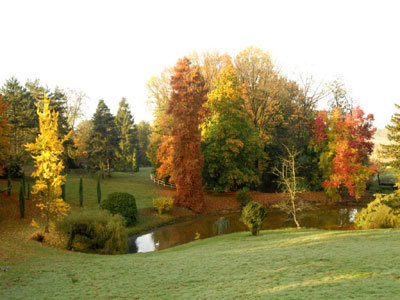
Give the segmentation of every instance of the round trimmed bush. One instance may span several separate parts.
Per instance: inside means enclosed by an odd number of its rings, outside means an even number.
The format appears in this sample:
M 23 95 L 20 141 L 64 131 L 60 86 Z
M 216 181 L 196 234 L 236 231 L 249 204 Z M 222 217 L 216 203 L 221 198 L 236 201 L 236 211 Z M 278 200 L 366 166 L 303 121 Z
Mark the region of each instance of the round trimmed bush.
M 113 214 L 119 214 L 125 218 L 127 226 L 134 224 L 137 220 L 137 210 L 136 201 L 134 196 L 128 193 L 115 192 L 108 195 L 106 199 L 102 200 L 100 207 L 109 211 Z

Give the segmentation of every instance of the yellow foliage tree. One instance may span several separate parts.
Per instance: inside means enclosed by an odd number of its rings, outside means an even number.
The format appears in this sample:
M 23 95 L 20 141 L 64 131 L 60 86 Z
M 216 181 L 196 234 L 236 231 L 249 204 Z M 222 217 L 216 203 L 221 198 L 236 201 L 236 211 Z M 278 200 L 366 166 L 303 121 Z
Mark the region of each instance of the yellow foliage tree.
M 70 208 L 69 204 L 63 201 L 61 197 L 61 187 L 65 182 L 66 176 L 60 174 L 64 168 L 63 162 L 60 158 L 64 151 L 63 142 L 69 138 L 70 132 L 61 140 L 58 135 L 58 113 L 50 110 L 50 100 L 45 93 L 44 96 L 37 105 L 37 113 L 39 117 L 39 134 L 36 138 L 34 143 L 25 144 L 27 150 L 31 152 L 36 169 L 31 175 L 36 178 L 35 184 L 32 188 L 32 194 L 36 195 L 34 200 L 38 201 L 37 206 L 41 209 L 43 217 L 45 217 L 45 232 L 49 233 L 49 224 L 52 219 L 60 218 L 66 214 Z

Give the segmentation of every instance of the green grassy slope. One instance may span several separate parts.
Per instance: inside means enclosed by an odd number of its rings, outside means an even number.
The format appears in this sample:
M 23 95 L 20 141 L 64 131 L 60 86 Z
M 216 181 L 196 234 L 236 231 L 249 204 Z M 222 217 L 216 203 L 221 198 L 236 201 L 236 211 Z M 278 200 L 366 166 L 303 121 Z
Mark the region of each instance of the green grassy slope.
M 0 299 L 85 299 L 138 298 L 142 299 L 157 298 L 173 299 L 180 298 L 240 298 L 325 299 L 329 298 L 342 299 L 375 299 L 379 298 L 394 299 L 400 295 L 400 258 L 398 254 L 398 246 L 400 242 L 400 230 L 349 231 L 345 232 L 313 230 L 292 230 L 263 231 L 259 237 L 253 237 L 246 233 L 233 234 L 198 241 L 159 252 L 144 254 L 132 254 L 116 256 L 105 256 L 75 253 L 43 247 L 39 244 L 28 240 L 23 241 L 21 247 L 29 249 L 28 253 L 13 253 L 11 268 L 7 273 L 0 272 Z M 5 250 L 4 245 L 0 245 L 0 253 Z
M 151 168 L 141 168 L 139 173 L 131 173 L 113 172 L 111 178 L 107 178 L 101 181 L 102 198 L 104 199 L 107 195 L 113 192 L 126 192 L 134 195 L 137 202 L 138 209 L 152 207 L 152 200 L 156 195 L 157 186 L 152 183 L 149 178 L 151 170 Z M 96 188 L 97 184 L 97 175 L 92 175 L 88 174 L 83 176 L 84 194 L 84 205 L 90 208 L 97 207 L 97 192 Z M 66 201 L 74 207 L 79 207 L 79 195 L 78 191 L 79 187 L 79 180 L 81 175 L 76 174 L 72 172 L 67 176 L 66 193 Z

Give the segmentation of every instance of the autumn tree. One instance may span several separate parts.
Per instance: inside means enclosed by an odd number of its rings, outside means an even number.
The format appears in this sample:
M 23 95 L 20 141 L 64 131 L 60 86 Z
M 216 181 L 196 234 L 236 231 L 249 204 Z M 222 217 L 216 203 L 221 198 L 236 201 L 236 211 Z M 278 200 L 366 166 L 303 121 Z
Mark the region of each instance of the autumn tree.
M 261 149 L 257 132 L 251 121 L 251 117 L 249 113 L 245 108 L 243 96 L 244 92 L 243 88 L 232 65 L 224 68 L 217 81 L 214 89 L 209 93 L 207 105 L 211 113 L 209 120 L 204 126 L 203 154 L 205 163 L 203 171 L 203 177 L 207 186 L 222 191 L 239 188 L 245 186 L 256 186 L 258 182 L 258 176 L 255 161 L 259 157 Z
M 246 89 L 247 101 L 246 105 L 251 113 L 254 126 L 260 130 L 261 136 L 268 135 L 267 129 L 269 125 L 273 126 L 273 122 L 278 121 L 282 117 L 278 114 L 273 115 L 267 112 L 273 111 L 278 112 L 277 107 L 279 104 L 275 96 L 278 91 L 276 85 L 277 73 L 271 59 L 269 53 L 254 47 L 248 47 L 237 55 L 235 59 L 235 65 L 238 72 L 239 79 L 244 85 Z
M 10 146 L 10 142 L 8 136 L 10 130 L 10 126 L 7 115 L 7 106 L 3 100 L 2 94 L 0 94 L 0 175 L 3 175 L 3 171 L 6 164 L 7 159 L 9 156 Z
M 70 153 L 70 156 L 73 157 L 77 166 L 82 166 L 87 164 L 87 160 L 89 151 L 90 143 L 90 138 L 93 128 L 93 124 L 91 120 L 82 120 L 76 127 L 73 133 L 73 142 L 74 146 L 72 149 L 72 153 Z
M 313 169 L 314 160 L 306 160 L 309 141 L 309 134 L 316 105 L 322 94 L 311 89 L 312 80 L 304 81 L 303 87 L 281 75 L 274 65 L 269 53 L 254 47 L 249 47 L 239 53 L 234 60 L 240 82 L 244 85 L 246 91 L 245 104 L 251 115 L 253 125 L 257 128 L 263 148 L 263 155 L 256 163 L 261 181 L 261 190 L 267 190 L 276 189 L 276 177 L 273 173 L 273 169 L 278 166 L 279 159 L 286 151 L 282 145 L 292 146 L 301 149 L 299 171 Z
M 60 173 L 64 170 L 64 165 L 61 156 L 64 150 L 63 146 L 63 142 L 69 138 L 68 134 L 62 139 L 59 138 L 58 127 L 58 113 L 50 109 L 50 99 L 44 94 L 43 98 L 38 101 L 37 108 L 37 113 L 39 117 L 39 134 L 36 138 L 34 143 L 26 144 L 26 149 L 31 153 L 36 170 L 31 175 L 36 178 L 35 184 L 32 188 L 32 193 L 35 197 L 37 204 L 45 218 L 45 232 L 49 232 L 49 225 L 51 220 L 64 216 L 70 208 L 68 204 L 63 201 L 61 197 L 61 186 L 65 183 L 66 177 Z
M 224 67 L 232 64 L 232 58 L 227 54 L 221 54 L 217 51 L 207 51 L 199 55 L 196 51 L 192 53 L 187 57 L 193 65 L 199 65 L 201 74 L 203 76 L 206 86 L 206 87 L 210 92 L 214 88 L 218 80 L 220 74 Z
M 152 128 L 152 132 L 149 141 L 149 145 L 146 154 L 153 167 L 155 173 L 158 178 L 163 179 L 172 180 L 173 176 L 172 171 L 172 155 L 171 138 L 170 134 L 173 120 L 172 116 L 167 114 L 167 110 L 170 103 L 171 87 L 171 77 L 173 73 L 172 67 L 163 71 L 159 77 L 153 77 L 147 82 L 148 96 L 149 96 L 148 103 L 152 107 L 154 115 L 154 119 Z
M 107 170 L 108 176 L 111 176 L 111 167 L 115 159 L 115 152 L 119 140 L 114 118 L 104 101 L 101 99 L 98 104 L 96 111 L 92 118 L 92 128 L 88 148 L 88 159 L 92 166 L 102 171 Z
M 122 98 L 119 104 L 119 108 L 116 115 L 115 120 L 115 124 L 118 135 L 119 140 L 115 155 L 115 165 L 117 169 L 124 171 L 132 170 L 132 165 L 137 164 L 136 157 L 134 162 L 133 160 L 134 152 L 137 147 L 137 130 L 134 124 L 134 120 L 132 115 L 128 104 L 125 98 Z
M 335 200 L 341 199 L 341 191 L 346 190 L 350 196 L 354 196 L 357 200 L 365 194 L 366 185 L 370 180 L 375 171 L 374 167 L 368 165 L 368 156 L 372 153 L 373 147 L 372 136 L 376 129 L 372 125 L 374 115 L 370 114 L 365 117 L 363 112 L 358 106 L 349 113 L 344 114 L 341 108 L 337 108 L 330 112 L 320 111 L 315 119 L 314 136 L 313 146 L 321 153 L 320 158 L 319 165 L 322 171 L 324 180 L 322 184 L 328 196 Z
M 207 90 L 198 66 L 192 67 L 190 62 L 186 57 L 178 62 L 174 69 L 174 74 L 171 79 L 171 86 L 172 90 L 171 97 L 167 112 L 173 119 L 171 134 L 173 138 L 173 154 L 174 178 L 177 190 L 174 203 L 179 206 L 186 207 L 198 213 L 204 209 L 204 199 L 202 187 L 202 179 L 201 175 L 203 164 L 203 158 L 201 152 L 201 136 L 200 125 L 205 117 L 206 111 L 205 107 L 203 106 L 207 99 Z

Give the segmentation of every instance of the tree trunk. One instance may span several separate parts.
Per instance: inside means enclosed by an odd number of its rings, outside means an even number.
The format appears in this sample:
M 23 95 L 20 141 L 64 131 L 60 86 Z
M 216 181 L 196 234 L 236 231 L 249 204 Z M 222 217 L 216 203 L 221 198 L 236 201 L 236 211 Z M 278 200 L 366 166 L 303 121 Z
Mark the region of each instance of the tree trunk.
M 47 207 L 46 214 L 46 222 L 45 229 L 45 233 L 49 233 L 49 210 Z
M 111 160 L 107 159 L 107 167 L 108 177 L 111 177 L 110 168 L 110 161 Z
M 49 225 L 50 213 L 49 211 L 50 207 L 49 209 L 50 202 L 49 204 L 50 200 L 50 193 L 48 189 L 46 197 L 47 202 L 46 213 L 46 218 L 45 233 L 49 233 Z
M 300 224 L 297 219 L 296 210 L 295 203 L 293 199 L 292 200 L 292 209 L 293 219 L 296 225 L 297 229 L 300 229 L 301 228 Z

